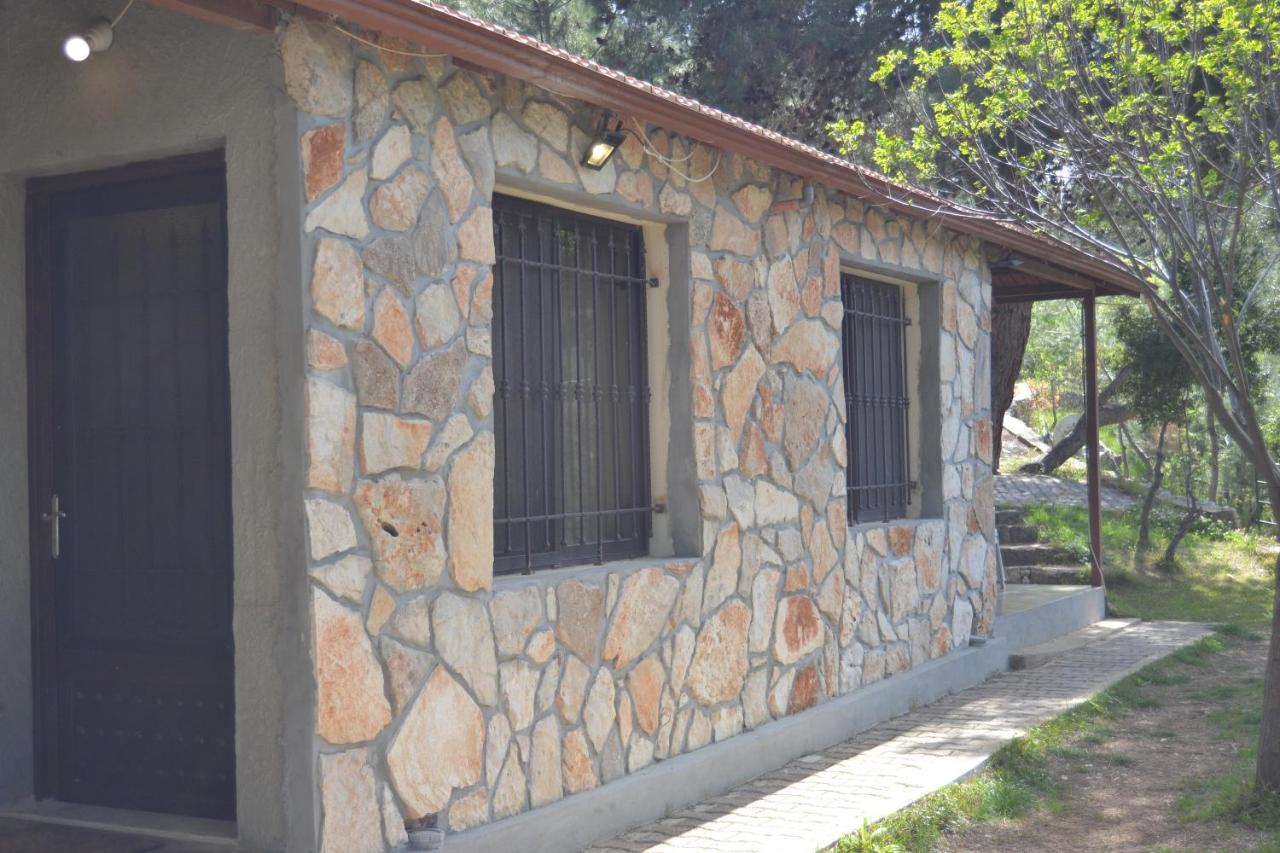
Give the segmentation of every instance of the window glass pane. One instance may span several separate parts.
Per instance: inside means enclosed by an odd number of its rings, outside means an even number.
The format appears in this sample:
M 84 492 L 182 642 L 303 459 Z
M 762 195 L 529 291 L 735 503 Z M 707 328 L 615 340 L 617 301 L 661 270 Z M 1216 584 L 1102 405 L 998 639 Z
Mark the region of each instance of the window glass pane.
M 640 555 L 646 551 L 649 528 L 647 390 L 643 356 L 645 282 L 641 233 L 637 228 L 521 200 L 495 196 L 494 368 L 498 400 L 494 408 L 498 448 L 495 476 L 495 571 L 511 571 Z

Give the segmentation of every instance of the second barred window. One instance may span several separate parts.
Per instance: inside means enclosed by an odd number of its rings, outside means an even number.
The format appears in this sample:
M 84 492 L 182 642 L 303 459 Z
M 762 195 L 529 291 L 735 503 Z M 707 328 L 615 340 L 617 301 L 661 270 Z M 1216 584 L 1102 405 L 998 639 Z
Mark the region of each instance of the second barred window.
M 911 324 L 905 309 L 903 289 L 897 285 L 843 272 L 841 282 L 844 316 L 842 346 L 847 411 L 846 432 L 848 467 L 848 517 L 851 522 L 894 519 L 906 516 L 915 484 L 910 477 L 909 402 L 907 379 L 907 327 Z

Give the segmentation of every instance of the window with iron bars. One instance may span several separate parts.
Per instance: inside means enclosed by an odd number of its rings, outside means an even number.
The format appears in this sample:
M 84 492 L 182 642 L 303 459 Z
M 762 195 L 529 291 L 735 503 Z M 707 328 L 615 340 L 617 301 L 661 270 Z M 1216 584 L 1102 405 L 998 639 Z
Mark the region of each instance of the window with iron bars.
M 639 556 L 647 552 L 650 525 L 646 353 L 644 249 L 640 228 L 518 199 L 494 196 L 494 229 L 497 254 L 493 295 L 493 361 L 496 388 L 494 412 L 497 447 L 495 474 L 495 573 L 529 572 L 536 568 Z
M 911 323 L 906 314 L 902 289 L 895 285 L 846 273 L 840 275 L 844 314 L 842 341 L 847 413 L 846 432 L 848 455 L 848 516 L 851 522 L 887 520 L 906 516 L 915 484 L 910 477 L 909 400 L 907 385 L 907 328 Z

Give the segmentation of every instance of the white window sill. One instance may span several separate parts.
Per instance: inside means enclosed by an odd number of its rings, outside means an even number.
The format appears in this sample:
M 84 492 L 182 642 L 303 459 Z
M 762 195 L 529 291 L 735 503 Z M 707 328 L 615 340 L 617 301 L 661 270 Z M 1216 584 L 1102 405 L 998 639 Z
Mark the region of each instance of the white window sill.
M 609 575 L 617 573 L 628 576 L 647 568 L 655 567 L 668 569 L 694 564 L 701 558 L 693 557 L 638 557 L 606 562 L 602 564 L 583 564 L 561 567 L 537 569 L 531 574 L 512 573 L 495 576 L 492 588 L 494 593 L 524 588 L 553 586 L 568 580 L 603 583 Z
M 885 521 L 867 521 L 850 524 L 848 529 L 851 534 L 861 533 L 876 530 L 886 530 L 896 527 L 918 528 L 918 527 L 944 523 L 945 519 L 941 517 L 904 517 Z

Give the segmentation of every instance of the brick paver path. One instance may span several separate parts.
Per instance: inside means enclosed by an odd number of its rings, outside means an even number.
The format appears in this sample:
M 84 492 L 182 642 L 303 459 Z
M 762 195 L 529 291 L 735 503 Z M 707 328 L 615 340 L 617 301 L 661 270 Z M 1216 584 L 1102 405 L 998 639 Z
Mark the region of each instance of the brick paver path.
M 738 788 L 591 848 L 592 853 L 651 851 L 713 851 L 717 853 L 809 853 L 829 845 L 849 831 L 905 807 L 921 797 L 978 769 L 996 749 L 1038 724 L 1079 703 L 1136 670 L 1209 634 L 1210 628 L 1196 623 L 1143 623 L 1065 655 L 1038 669 L 1000 674 L 985 683 L 885 723 L 822 752 L 806 756 Z

